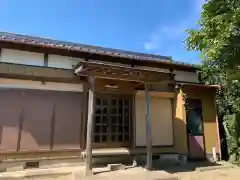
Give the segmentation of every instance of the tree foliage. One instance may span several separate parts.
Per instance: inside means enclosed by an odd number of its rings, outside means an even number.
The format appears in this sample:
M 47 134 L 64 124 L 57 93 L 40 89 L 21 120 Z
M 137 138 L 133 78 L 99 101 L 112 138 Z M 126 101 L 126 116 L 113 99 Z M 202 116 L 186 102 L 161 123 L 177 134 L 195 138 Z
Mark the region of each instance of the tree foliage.
M 238 126 L 240 119 L 240 42 L 240 0 L 209 0 L 203 5 L 200 19 L 197 23 L 199 28 L 187 30 L 188 36 L 185 42 L 186 44 L 186 48 L 191 51 L 201 51 L 202 63 L 200 73 L 203 82 L 207 84 L 218 84 L 222 87 L 218 90 L 216 99 L 218 108 L 218 112 L 220 116 L 224 117 L 225 130 L 230 132 L 228 134 L 228 144 L 230 147 L 229 151 L 230 155 L 236 156 L 235 160 L 240 160 L 240 149 L 239 134 L 234 132 Z M 236 142 L 234 146 L 232 142 Z

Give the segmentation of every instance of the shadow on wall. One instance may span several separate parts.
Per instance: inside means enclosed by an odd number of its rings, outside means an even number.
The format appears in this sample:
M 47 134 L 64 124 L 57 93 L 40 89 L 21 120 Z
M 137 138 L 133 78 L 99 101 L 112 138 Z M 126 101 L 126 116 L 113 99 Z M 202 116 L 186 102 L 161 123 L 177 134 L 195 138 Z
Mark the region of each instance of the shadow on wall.
M 183 119 L 176 118 L 175 120 L 174 127 L 174 146 L 169 148 L 165 147 L 160 148 L 161 150 L 154 148 L 153 151 L 153 166 L 154 170 L 158 171 L 159 170 L 163 170 L 169 173 L 173 174 L 179 172 L 187 172 L 196 171 L 196 169 L 201 168 L 205 171 L 204 168 L 207 167 L 211 167 L 211 165 L 213 169 L 217 169 L 221 165 L 214 162 L 209 161 L 208 159 L 202 158 L 199 159 L 198 156 L 199 151 L 200 151 L 204 152 L 204 148 L 202 144 L 197 140 L 191 143 L 195 146 L 194 149 L 198 149 L 198 151 L 192 151 L 193 155 L 191 156 L 197 158 L 195 159 L 189 159 L 186 163 L 182 158 L 181 160 L 181 156 L 176 157 L 174 154 L 178 154 L 187 155 L 188 159 L 189 157 L 189 153 L 188 155 L 189 147 L 190 149 L 189 144 L 187 132 L 186 125 Z M 139 166 L 145 167 L 146 165 L 146 157 L 144 157 L 140 163 L 139 161 Z M 168 155 L 170 155 L 161 159 L 161 154 Z M 159 131 L 161 130 L 159 127 Z M 200 157 L 202 157 L 201 154 Z
M 219 116 L 218 121 L 219 119 L 219 131 L 221 146 L 221 151 L 222 159 L 226 161 L 229 159 L 228 149 L 228 145 L 227 144 L 225 131 L 223 125 L 223 117 Z
M 82 111 L 81 110 L 81 94 L 77 93 L 58 92 L 48 91 L 18 90 L 0 90 L 0 93 L 0 136 L 0 151 L 35 150 L 64 149 L 72 148 L 76 149 L 80 149 L 80 135 Z

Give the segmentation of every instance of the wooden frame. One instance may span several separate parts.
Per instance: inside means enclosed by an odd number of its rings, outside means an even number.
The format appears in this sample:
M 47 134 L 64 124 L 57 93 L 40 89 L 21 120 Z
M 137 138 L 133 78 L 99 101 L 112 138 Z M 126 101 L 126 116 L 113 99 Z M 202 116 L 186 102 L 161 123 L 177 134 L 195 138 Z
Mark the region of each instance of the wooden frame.
M 152 168 L 152 146 L 151 131 L 151 127 L 150 110 L 150 99 L 151 97 L 149 93 L 149 86 L 146 82 L 145 84 L 145 92 L 146 96 L 145 94 L 146 100 L 146 138 L 147 154 L 147 160 L 146 169 L 151 170 Z
M 203 108 L 202 99 L 200 98 L 195 98 L 189 97 L 191 98 L 187 98 L 191 100 L 196 100 L 200 101 L 201 107 L 201 117 L 202 125 L 202 129 L 203 133 L 202 131 L 203 142 L 204 150 L 203 148 L 204 153 L 203 151 L 204 155 L 204 158 L 206 158 L 206 145 L 205 140 L 204 125 L 203 112 Z M 189 155 L 189 148 L 190 150 L 189 144 L 189 140 L 188 127 L 187 112 L 187 107 L 185 107 L 186 125 L 187 129 L 186 127 L 187 138 L 188 154 L 188 158 L 190 158 Z M 199 160 L 197 159 L 192 159 L 195 160 Z M 202 160 L 201 158 L 200 160 Z
M 101 78 L 112 79 L 122 80 L 138 82 L 148 82 L 148 83 L 152 82 L 167 81 L 171 81 L 171 73 L 163 72 L 157 72 L 155 71 L 132 67 L 127 65 L 111 64 L 104 63 L 100 62 L 82 61 L 79 61 L 75 67 L 75 74 L 78 74 L 82 76 L 93 76 L 97 78 Z
M 44 67 L 48 67 L 48 54 L 46 53 L 44 53 Z
M 92 170 L 92 139 L 93 123 L 94 117 L 95 105 L 94 88 L 95 90 L 94 81 L 94 77 L 90 77 L 89 79 L 90 85 L 89 94 L 88 111 L 87 129 L 87 133 L 86 150 L 86 166 L 85 175 L 89 175 L 93 173 Z
M 130 95 L 121 95 L 119 94 L 116 96 L 112 94 L 106 93 L 97 93 L 96 96 L 96 108 L 100 108 L 99 114 L 95 114 L 95 122 L 99 128 L 98 129 L 99 132 L 93 132 L 94 134 L 92 135 L 96 136 L 100 136 L 99 139 L 100 142 L 97 143 L 93 143 L 93 147 L 95 148 L 112 147 L 128 147 L 130 146 L 131 138 L 130 140 L 131 134 L 131 116 L 132 104 L 131 99 L 132 101 L 132 96 Z M 128 106 L 128 126 L 127 124 L 128 129 L 125 135 L 124 136 L 125 128 L 124 124 L 125 122 L 124 117 L 125 117 L 124 113 L 124 109 L 127 108 Z M 116 100 L 116 105 L 112 106 L 117 108 L 115 113 L 111 115 L 109 115 L 109 109 L 113 108 L 109 101 L 113 101 L 111 100 Z M 122 140 L 118 140 L 116 139 L 116 142 L 111 140 L 113 135 L 113 137 L 118 136 L 116 135 L 123 135 Z M 116 117 L 115 121 L 116 120 L 115 124 L 112 124 L 112 119 L 111 121 L 110 117 Z M 115 127 L 119 130 L 117 132 L 113 132 L 112 127 L 113 126 Z M 106 139 L 104 141 L 106 142 L 101 142 L 102 141 L 101 137 L 105 135 L 104 134 L 106 135 Z M 107 118 L 105 120 L 107 124 L 104 125 L 102 121 L 103 121 L 103 117 Z M 124 103 L 127 98 L 128 102 L 128 105 L 124 105 Z M 119 115 L 119 107 L 123 108 L 122 109 L 122 113 L 120 113 Z M 107 109 L 106 110 L 106 114 L 102 114 L 103 112 L 103 108 Z M 102 135 L 103 126 L 106 132 Z M 126 136 L 128 135 L 127 141 L 124 140 L 126 134 Z M 119 104 L 122 100 L 122 106 L 119 106 Z M 102 103 L 105 98 L 105 104 Z M 96 119 L 96 117 L 100 117 L 100 119 Z M 120 127 L 122 128 L 122 132 L 120 131 Z M 119 119 L 119 117 L 121 117 L 124 119 Z M 97 102 L 100 100 L 102 102 Z M 96 127 L 96 124 L 93 126 Z
M 165 92 L 160 92 L 154 91 L 150 91 L 150 96 L 152 97 L 167 98 L 171 98 L 171 99 L 175 98 L 176 94 L 177 93 Z M 137 91 L 137 94 L 140 96 L 144 96 L 145 94 L 145 92 L 143 91 Z
M 170 99 L 171 103 L 172 113 L 171 117 L 173 133 L 173 143 L 168 145 L 152 145 L 152 148 L 173 148 L 175 144 L 174 127 L 175 115 L 175 111 L 176 107 L 172 106 L 177 103 L 175 103 L 177 95 L 177 92 L 173 93 L 166 92 L 162 92 L 150 91 L 150 95 L 152 99 L 152 97 L 162 98 L 166 98 Z M 147 146 L 141 146 L 143 145 L 137 146 L 136 143 L 136 137 L 134 137 L 135 139 L 134 146 L 132 147 L 137 148 L 143 148 Z M 136 91 L 137 94 L 138 92 L 138 96 L 144 96 L 145 94 L 145 92 L 143 91 Z M 136 124 L 136 119 L 134 119 L 134 123 Z M 134 132 L 135 134 L 136 136 L 136 132 Z M 134 112 L 135 114 L 137 113 L 135 112 Z M 135 128 L 137 127 L 135 126 L 134 126 Z M 135 100 L 134 101 L 135 103 Z
M 91 106 L 89 103 L 88 123 L 87 132 L 87 143 L 86 151 L 87 155 L 86 162 L 86 174 L 90 174 L 87 172 L 92 172 L 92 137 L 90 137 L 92 133 L 93 127 L 93 115 L 94 113 L 93 108 L 94 104 L 92 99 L 94 95 L 93 96 L 94 90 L 94 78 L 101 78 L 105 79 L 110 78 L 108 79 L 123 80 L 128 81 L 141 82 L 145 84 L 146 108 L 146 128 L 147 150 L 147 161 L 146 170 L 152 170 L 152 150 L 151 131 L 150 108 L 150 100 L 151 96 L 149 92 L 149 84 L 158 82 L 163 81 L 172 82 L 172 73 L 162 73 L 149 70 L 144 70 L 132 67 L 115 65 L 103 64 L 95 63 L 97 62 L 80 61 L 75 67 L 75 74 L 82 76 L 90 76 L 90 87 L 89 102 L 91 102 Z

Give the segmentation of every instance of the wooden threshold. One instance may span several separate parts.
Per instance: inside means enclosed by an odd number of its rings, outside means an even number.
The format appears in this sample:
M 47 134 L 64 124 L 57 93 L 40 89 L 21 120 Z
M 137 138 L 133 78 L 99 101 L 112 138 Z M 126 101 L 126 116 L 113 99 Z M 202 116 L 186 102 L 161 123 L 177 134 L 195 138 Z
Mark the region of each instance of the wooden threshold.
M 105 148 L 101 149 L 93 149 L 92 152 L 92 156 L 95 157 L 111 156 L 128 155 L 145 155 L 147 152 L 146 148 Z M 178 153 L 173 151 L 175 150 L 172 148 L 166 148 L 166 149 L 164 152 L 165 147 L 160 147 L 154 148 L 153 146 L 152 152 L 153 154 L 162 153 Z

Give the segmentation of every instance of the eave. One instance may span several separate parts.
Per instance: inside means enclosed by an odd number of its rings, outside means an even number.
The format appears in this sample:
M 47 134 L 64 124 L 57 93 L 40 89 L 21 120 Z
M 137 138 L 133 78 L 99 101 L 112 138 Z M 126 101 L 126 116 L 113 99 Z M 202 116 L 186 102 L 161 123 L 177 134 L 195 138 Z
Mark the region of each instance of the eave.
M 160 56 L 158 57 L 145 56 L 144 53 L 138 53 L 138 55 L 130 55 L 121 50 L 108 51 L 108 48 L 104 48 L 98 47 L 98 49 L 94 46 L 89 46 L 85 47 L 85 45 L 81 45 L 77 46 L 73 43 L 69 45 L 65 43 L 65 44 L 60 41 L 52 40 L 42 38 L 34 37 L 38 40 L 34 40 L 29 36 L 24 36 L 12 33 L 13 37 L 5 36 L 0 36 L 0 47 L 7 48 L 13 48 L 23 50 L 42 52 L 57 54 L 88 59 L 90 58 L 102 61 L 116 62 L 120 62 L 126 64 L 145 66 L 162 68 L 179 70 L 195 72 L 198 68 L 194 65 L 170 60 L 169 57 Z
M 163 72 L 158 72 L 142 68 L 138 68 L 133 66 L 122 65 L 116 64 L 111 64 L 99 62 L 83 61 L 79 61 L 75 67 L 74 66 L 74 71 L 76 75 L 83 76 L 92 76 L 96 78 L 116 79 L 121 80 L 129 81 L 142 82 L 155 83 L 153 82 L 171 81 L 171 76 L 173 75 L 170 71 L 169 73 Z

